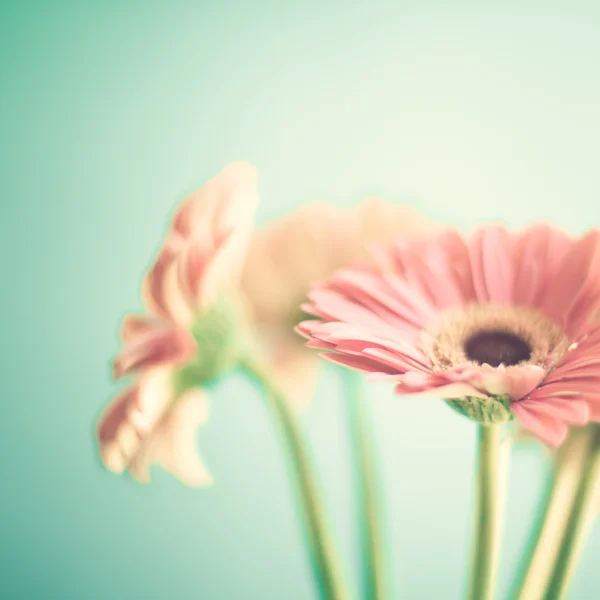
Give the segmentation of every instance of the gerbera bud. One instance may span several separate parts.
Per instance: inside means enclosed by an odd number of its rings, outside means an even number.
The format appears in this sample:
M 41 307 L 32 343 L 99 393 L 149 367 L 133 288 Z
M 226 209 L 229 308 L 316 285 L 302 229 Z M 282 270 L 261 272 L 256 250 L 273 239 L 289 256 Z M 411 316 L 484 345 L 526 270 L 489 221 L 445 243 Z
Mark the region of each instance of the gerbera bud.
M 466 397 L 458 399 L 447 399 L 446 401 L 449 406 L 459 413 L 474 421 L 485 424 L 501 424 L 509 422 L 514 419 L 514 415 L 509 408 L 510 400 L 508 396 L 502 395 L 503 396 L 477 397 Z

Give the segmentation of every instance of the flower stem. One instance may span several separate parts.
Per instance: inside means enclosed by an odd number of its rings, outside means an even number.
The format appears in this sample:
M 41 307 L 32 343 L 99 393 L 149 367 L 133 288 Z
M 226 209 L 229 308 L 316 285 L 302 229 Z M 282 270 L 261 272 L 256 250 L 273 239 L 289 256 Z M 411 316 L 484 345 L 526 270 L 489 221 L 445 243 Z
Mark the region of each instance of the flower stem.
M 388 596 L 388 582 L 384 555 L 385 543 L 382 524 L 383 516 L 380 499 L 380 490 L 370 426 L 370 419 L 362 375 L 344 368 L 343 374 L 346 391 L 351 434 L 356 455 L 357 471 L 357 486 L 360 517 L 364 596 L 365 600 L 385 600 Z
M 321 600 L 348 600 L 351 596 L 345 583 L 331 531 L 326 516 L 315 471 L 312 464 L 308 448 L 291 407 L 266 367 L 249 357 L 242 361 L 242 366 L 249 375 L 264 387 L 273 414 L 287 443 L 289 460 L 295 477 L 299 500 L 304 517 L 312 565 Z
M 553 477 L 546 496 L 545 508 L 535 529 L 527 553 L 529 558 L 522 561 L 527 567 L 521 578 L 517 593 L 512 596 L 520 600 L 543 600 L 559 554 L 568 523 L 570 513 L 576 498 L 577 485 L 581 478 L 591 444 L 591 437 L 588 431 L 575 432 L 574 430 L 557 454 Z
M 588 535 L 598 511 L 597 503 L 600 495 L 600 427 L 595 426 L 591 447 L 582 475 L 575 499 L 566 525 L 565 532 L 550 583 L 545 598 L 547 600 L 561 600 L 565 598 L 574 575 L 578 561 L 582 553 Z
M 508 443 L 502 439 L 502 429 L 500 425 L 479 425 L 478 455 L 476 485 L 476 503 L 474 540 L 468 596 L 468 600 L 493 600 L 495 593 L 501 534 L 501 524 L 503 515 L 504 495 L 506 484 L 506 472 Z

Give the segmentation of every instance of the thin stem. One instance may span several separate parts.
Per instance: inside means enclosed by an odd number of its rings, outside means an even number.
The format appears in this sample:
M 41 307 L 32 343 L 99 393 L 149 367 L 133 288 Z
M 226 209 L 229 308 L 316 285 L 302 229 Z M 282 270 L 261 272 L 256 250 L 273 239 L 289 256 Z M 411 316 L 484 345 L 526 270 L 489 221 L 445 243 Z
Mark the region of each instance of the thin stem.
M 502 430 L 500 425 L 479 425 L 478 457 L 476 483 L 476 503 L 474 541 L 468 596 L 468 600 L 493 600 L 495 593 L 501 537 L 501 530 L 506 482 L 506 471 L 508 442 L 502 440 Z
M 241 363 L 247 373 L 264 387 L 273 414 L 288 447 L 288 456 L 296 482 L 298 497 L 304 517 L 312 565 L 321 600 L 348 600 L 351 596 L 344 580 L 333 538 L 325 512 L 314 467 L 313 467 L 308 448 L 291 407 L 266 368 L 249 357 Z
M 595 427 L 592 445 L 569 517 L 562 542 L 553 573 L 545 598 L 547 600 L 560 600 L 565 599 L 590 530 L 598 511 L 597 504 L 600 492 L 600 427 Z
M 384 517 L 380 499 L 380 488 L 377 470 L 374 444 L 371 433 L 371 426 L 367 400 L 362 376 L 345 368 L 343 374 L 346 391 L 351 434 L 356 455 L 358 501 L 360 513 L 360 528 L 362 555 L 364 595 L 365 600 L 385 600 L 389 596 L 385 557 L 385 543 L 382 524 Z
M 519 600 L 543 600 L 558 557 L 568 524 L 569 516 L 576 498 L 577 485 L 581 478 L 591 444 L 591 437 L 588 431 L 582 431 L 577 433 L 573 432 L 557 454 L 553 476 L 546 495 L 545 508 L 533 533 L 527 554 L 530 557 L 522 562 L 527 566 L 522 576 L 518 591 L 514 596 Z

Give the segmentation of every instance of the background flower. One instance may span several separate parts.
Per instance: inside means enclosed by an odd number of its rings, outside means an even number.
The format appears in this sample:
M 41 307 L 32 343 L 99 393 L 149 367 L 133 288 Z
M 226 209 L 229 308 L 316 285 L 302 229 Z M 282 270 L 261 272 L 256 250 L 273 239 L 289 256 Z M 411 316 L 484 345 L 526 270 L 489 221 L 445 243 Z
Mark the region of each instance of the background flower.
M 101 458 L 108 469 L 115 472 L 127 470 L 139 481 L 150 481 L 149 467 L 156 462 L 188 485 L 207 485 L 213 480 L 196 453 L 195 429 L 208 417 L 207 394 L 197 387 L 234 364 L 237 357 L 239 332 L 234 284 L 239 275 L 257 201 L 255 169 L 244 163 L 232 163 L 183 202 L 175 216 L 165 242 L 153 267 L 144 281 L 144 299 L 150 313 L 125 315 L 121 331 L 123 346 L 112 366 L 115 380 L 128 375 L 135 375 L 135 382 L 118 395 L 101 416 L 98 431 Z
M 396 205 L 371 196 L 352 209 L 339 208 L 325 202 L 310 203 L 256 230 L 252 238 L 242 278 L 242 283 L 260 341 L 273 364 L 275 373 L 293 403 L 301 407 L 312 399 L 319 361 L 315 352 L 305 347 L 293 329 L 302 316 L 300 306 L 307 296 L 311 283 L 327 278 L 337 269 L 355 262 L 372 260 L 367 246 L 373 242 L 389 243 L 400 234 L 411 237 L 442 229 L 408 205 Z

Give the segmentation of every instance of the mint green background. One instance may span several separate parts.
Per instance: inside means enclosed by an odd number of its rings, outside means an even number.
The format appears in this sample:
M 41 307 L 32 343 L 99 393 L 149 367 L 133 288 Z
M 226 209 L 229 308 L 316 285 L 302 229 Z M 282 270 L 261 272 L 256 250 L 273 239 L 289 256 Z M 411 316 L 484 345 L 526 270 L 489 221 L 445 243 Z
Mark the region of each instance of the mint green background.
M 209 491 L 190 491 L 159 471 L 149 488 L 104 472 L 97 459 L 92 427 L 98 412 L 118 388 L 109 381 L 109 359 L 117 349 L 117 324 L 124 310 L 139 309 L 139 279 L 165 229 L 167 217 L 177 200 L 232 159 L 249 159 L 261 169 L 261 221 L 318 197 L 349 205 L 368 192 L 412 202 L 431 216 L 464 227 L 493 218 L 515 225 L 546 218 L 575 232 L 598 224 L 600 112 L 600 11 L 593 5 L 530 3 L 401 2 L 385 4 L 334 2 L 81 2 L 3 2 L 0 9 L 2 253 L 2 356 L 0 597 L 10 599 L 311 599 L 313 594 L 280 450 L 259 394 L 240 377 L 227 380 L 214 395 L 211 423 L 201 431 L 198 442 L 219 483 Z M 371 389 L 387 497 L 388 526 L 398 598 L 449 600 L 460 598 L 466 569 L 474 428 L 437 401 L 394 398 L 387 387 Z M 307 417 L 349 571 L 356 575 L 356 545 L 346 431 L 335 375 L 324 375 L 319 399 Z M 542 481 L 541 452 L 524 447 L 513 460 L 502 578 L 503 591 L 516 567 Z M 598 598 L 600 538 L 596 530 L 580 568 L 572 598 Z

